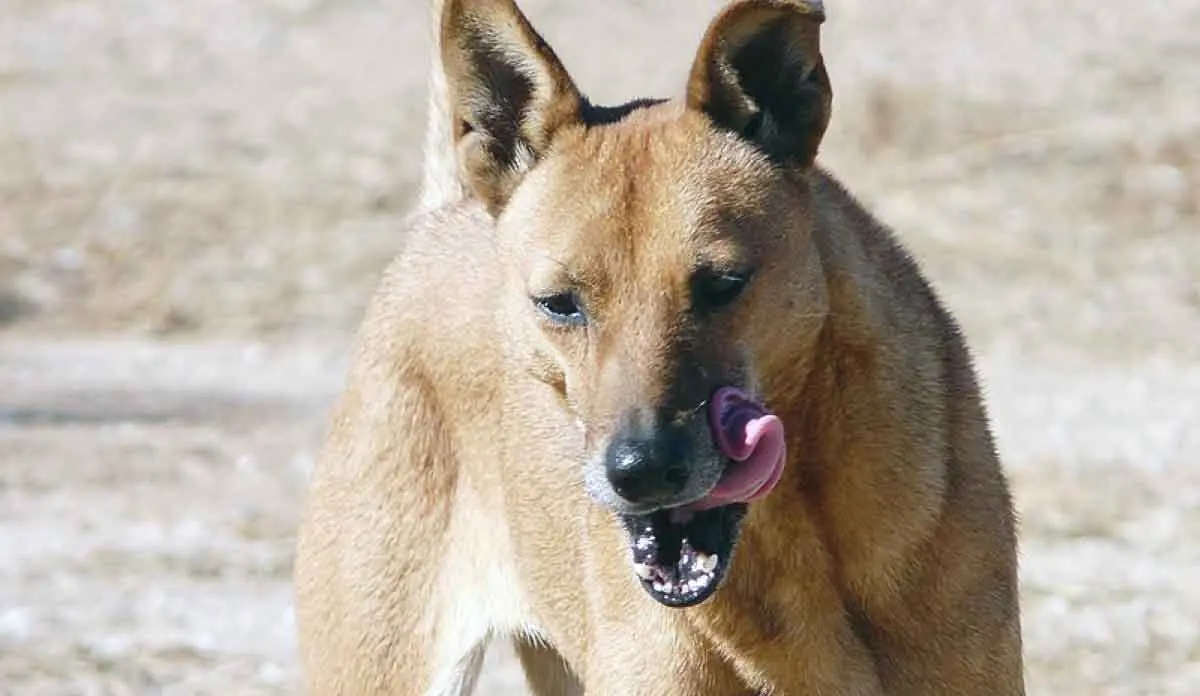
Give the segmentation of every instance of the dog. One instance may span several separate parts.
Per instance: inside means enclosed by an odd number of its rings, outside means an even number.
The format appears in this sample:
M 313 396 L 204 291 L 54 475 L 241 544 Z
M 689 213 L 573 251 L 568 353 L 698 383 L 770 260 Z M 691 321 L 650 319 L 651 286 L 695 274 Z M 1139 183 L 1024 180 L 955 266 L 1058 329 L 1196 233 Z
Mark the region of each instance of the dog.
M 1011 498 L 964 336 L 902 244 L 815 161 L 831 112 L 831 85 L 819 46 L 824 9 L 814 0 L 736 0 L 714 18 L 701 39 L 681 96 L 604 107 L 590 102 L 512 0 L 446 0 L 434 6 L 437 42 L 421 201 L 406 224 L 404 243 L 368 307 L 313 478 L 298 536 L 295 575 L 300 654 L 311 695 L 462 695 L 472 692 L 490 640 L 512 640 L 534 694 L 665 695 L 1013 696 L 1024 693 L 1015 521 Z

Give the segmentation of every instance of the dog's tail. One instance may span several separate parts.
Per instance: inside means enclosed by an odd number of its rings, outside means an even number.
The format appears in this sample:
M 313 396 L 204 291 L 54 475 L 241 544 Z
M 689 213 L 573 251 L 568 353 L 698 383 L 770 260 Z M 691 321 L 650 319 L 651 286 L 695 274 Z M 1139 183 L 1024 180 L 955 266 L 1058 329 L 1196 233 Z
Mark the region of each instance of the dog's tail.
M 458 174 L 453 139 L 452 109 L 447 79 L 442 59 L 441 42 L 441 26 L 446 0 L 432 0 L 432 31 L 427 113 L 424 148 L 423 176 L 418 206 L 423 211 L 429 211 L 464 197 L 464 189 Z

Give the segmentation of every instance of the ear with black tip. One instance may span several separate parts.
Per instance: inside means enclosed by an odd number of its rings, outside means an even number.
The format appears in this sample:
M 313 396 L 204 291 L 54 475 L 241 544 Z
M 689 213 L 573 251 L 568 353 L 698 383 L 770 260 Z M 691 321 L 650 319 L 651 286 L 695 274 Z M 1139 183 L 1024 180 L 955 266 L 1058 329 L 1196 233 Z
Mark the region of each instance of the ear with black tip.
M 455 144 L 461 179 L 494 215 L 498 214 L 526 172 L 544 155 L 556 130 L 580 120 L 582 98 L 563 65 L 511 0 L 446 0 L 441 21 L 441 56 L 449 97 Z
M 786 166 L 805 168 L 812 164 L 829 121 L 832 91 L 820 52 L 819 28 L 825 17 L 820 0 L 743 0 L 727 7 L 709 26 L 693 63 L 687 90 L 687 107 L 704 113 L 717 125 L 740 135 Z

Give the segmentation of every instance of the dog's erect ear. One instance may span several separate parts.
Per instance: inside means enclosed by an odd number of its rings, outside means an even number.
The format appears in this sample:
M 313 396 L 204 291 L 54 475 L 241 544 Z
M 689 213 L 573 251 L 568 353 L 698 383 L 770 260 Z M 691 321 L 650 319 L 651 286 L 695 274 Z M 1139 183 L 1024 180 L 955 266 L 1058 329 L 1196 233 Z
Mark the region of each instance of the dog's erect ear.
M 753 142 L 775 160 L 787 166 L 803 168 L 812 164 L 829 120 L 831 105 L 831 88 L 820 52 L 819 28 L 825 17 L 820 0 L 742 0 L 726 8 L 709 26 L 692 67 L 687 90 L 687 107 L 706 113 L 714 123 Z
M 558 57 L 536 32 L 512 0 L 446 0 L 441 19 L 441 56 L 446 76 L 454 125 L 453 130 L 461 178 L 494 215 L 499 212 L 525 173 L 544 154 L 556 130 L 580 119 L 582 98 Z

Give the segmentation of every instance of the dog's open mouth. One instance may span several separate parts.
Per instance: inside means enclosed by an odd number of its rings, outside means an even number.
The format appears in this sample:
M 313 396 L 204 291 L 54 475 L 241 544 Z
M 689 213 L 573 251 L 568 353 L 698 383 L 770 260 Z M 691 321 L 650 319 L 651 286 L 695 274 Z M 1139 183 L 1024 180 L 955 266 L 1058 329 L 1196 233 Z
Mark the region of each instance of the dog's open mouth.
M 694 513 L 681 510 L 661 510 L 650 515 L 625 517 L 625 523 L 630 535 L 634 571 L 649 594 L 660 603 L 672 607 L 685 607 L 698 604 L 712 595 L 723 580 L 738 534 L 740 522 L 746 510 L 746 504 L 731 504 Z
M 644 588 L 656 601 L 671 607 L 693 606 L 709 598 L 719 587 L 725 576 L 748 504 L 768 494 L 780 480 L 786 458 L 785 440 L 782 422 L 743 392 L 730 386 L 716 390 L 710 402 L 709 421 L 715 445 L 728 461 L 726 469 L 715 487 L 702 499 L 676 508 L 660 510 L 648 515 L 624 517 L 630 535 L 633 567 Z

